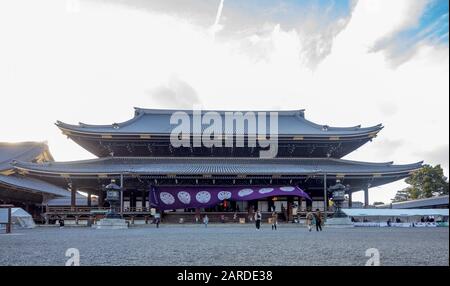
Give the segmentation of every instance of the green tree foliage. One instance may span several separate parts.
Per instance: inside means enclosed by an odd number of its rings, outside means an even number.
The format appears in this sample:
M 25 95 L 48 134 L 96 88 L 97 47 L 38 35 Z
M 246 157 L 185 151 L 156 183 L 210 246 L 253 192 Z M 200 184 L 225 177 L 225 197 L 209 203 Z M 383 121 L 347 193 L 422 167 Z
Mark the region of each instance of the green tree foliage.
M 428 198 L 435 196 L 448 195 L 449 193 L 449 183 L 447 179 L 444 175 L 442 167 L 439 165 L 434 166 L 428 165 L 424 165 L 421 169 L 414 172 L 410 177 L 405 180 L 410 186 L 405 189 L 398 191 L 393 201 L 394 202 L 407 201 L 405 200 Z
M 400 202 L 410 200 L 411 198 L 410 192 L 410 188 L 405 188 L 405 189 L 398 191 L 395 196 L 393 200 L 392 198 L 392 202 Z

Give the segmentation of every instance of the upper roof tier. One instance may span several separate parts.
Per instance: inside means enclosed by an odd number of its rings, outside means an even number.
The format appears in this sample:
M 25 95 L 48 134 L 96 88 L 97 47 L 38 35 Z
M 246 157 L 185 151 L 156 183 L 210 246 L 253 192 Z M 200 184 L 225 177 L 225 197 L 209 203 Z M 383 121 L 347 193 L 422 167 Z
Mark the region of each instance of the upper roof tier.
M 149 134 L 160 135 L 166 135 L 170 134 L 175 126 L 170 123 L 171 116 L 176 112 L 185 112 L 189 116 L 192 127 L 193 117 L 193 110 L 149 109 L 135 108 L 135 114 L 132 119 L 121 123 L 114 123 L 110 125 L 93 125 L 81 123 L 75 125 L 67 124 L 57 120 L 56 124 L 60 129 L 85 134 L 112 134 L 135 135 Z M 362 128 L 360 125 L 351 127 L 334 127 L 314 123 L 306 119 L 303 110 L 285 111 L 222 111 L 202 110 L 202 115 L 211 112 L 217 112 L 222 117 L 222 130 L 223 134 L 236 134 L 236 130 L 227 128 L 225 122 L 225 114 L 231 112 L 241 112 L 244 114 L 251 112 L 256 115 L 260 112 L 278 112 L 278 136 L 300 135 L 310 137 L 349 136 L 360 136 L 366 134 L 375 134 L 383 128 L 381 124 L 370 127 Z M 268 130 L 270 123 L 269 115 L 266 120 Z M 244 135 L 254 135 L 248 133 L 247 128 L 245 128 Z M 256 123 L 258 127 L 258 116 L 256 116 Z M 208 126 L 203 125 L 203 130 Z
M 190 128 L 182 131 L 184 135 L 189 135 L 190 142 L 199 136 L 201 132 L 197 130 L 201 121 L 196 118 L 193 110 L 163 110 L 135 108 L 135 117 L 123 123 L 116 123 L 109 125 L 92 125 L 81 123 L 77 125 L 71 125 L 59 121 L 55 124 L 69 137 L 84 148 L 99 157 L 116 156 L 160 156 L 175 157 L 180 156 L 199 157 L 203 156 L 228 157 L 258 157 L 262 149 L 260 144 L 253 148 L 251 144 L 245 145 L 251 139 L 255 141 L 261 137 L 268 137 L 271 125 L 277 122 L 278 148 L 277 157 L 325 157 L 340 158 L 355 150 L 376 136 L 379 131 L 383 128 L 381 124 L 375 126 L 363 128 L 359 126 L 349 127 L 333 127 L 317 124 L 305 119 L 304 110 L 288 111 L 277 111 L 277 121 L 273 121 L 268 114 L 276 111 L 238 111 L 248 119 L 248 122 L 242 118 L 231 124 L 232 118 L 226 118 L 227 114 L 235 113 L 231 111 L 213 111 L 201 110 L 202 115 L 214 113 L 213 121 L 202 119 L 206 122 L 213 122 L 214 126 L 207 124 L 201 124 L 202 131 L 208 128 L 210 135 L 211 129 L 221 130 L 222 134 L 215 134 L 215 139 L 220 138 L 222 145 L 216 145 L 212 148 L 202 146 L 193 148 L 185 145 L 178 148 L 172 148 L 171 133 L 175 128 L 180 131 L 177 125 L 171 123 L 172 115 L 181 111 L 184 122 L 173 120 L 172 121 Z M 257 131 L 260 124 L 267 130 L 264 135 L 248 128 L 252 125 Z M 236 142 L 243 142 L 244 146 L 237 144 L 231 148 L 226 142 L 231 141 Z M 265 112 L 265 122 L 260 120 L 257 112 Z M 242 126 L 243 130 L 236 131 L 236 126 Z

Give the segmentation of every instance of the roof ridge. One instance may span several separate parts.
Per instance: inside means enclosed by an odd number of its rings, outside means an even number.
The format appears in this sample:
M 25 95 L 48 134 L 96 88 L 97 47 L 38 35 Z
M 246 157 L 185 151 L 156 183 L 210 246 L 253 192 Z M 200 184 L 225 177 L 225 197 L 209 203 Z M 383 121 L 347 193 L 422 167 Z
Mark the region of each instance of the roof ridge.
M 276 110 L 266 110 L 268 109 L 260 110 L 232 110 L 206 109 L 200 109 L 201 113 L 212 112 L 224 113 L 227 112 L 274 112 L 283 113 L 287 115 L 289 115 L 304 114 L 305 110 L 306 109 L 302 109 Z M 134 107 L 136 113 L 153 114 L 166 114 L 176 112 L 183 112 L 192 113 L 196 110 L 188 109 L 156 109 L 146 108 Z

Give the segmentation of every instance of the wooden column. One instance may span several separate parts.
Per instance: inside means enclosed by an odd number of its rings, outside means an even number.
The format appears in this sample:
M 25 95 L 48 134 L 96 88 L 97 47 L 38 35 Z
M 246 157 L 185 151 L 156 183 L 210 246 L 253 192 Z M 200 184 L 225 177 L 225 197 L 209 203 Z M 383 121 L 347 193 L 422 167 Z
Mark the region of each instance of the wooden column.
M 71 188 L 71 210 L 74 211 L 76 207 L 76 186 L 73 185 L 69 188 Z
M 364 208 L 368 208 L 369 206 L 369 196 L 368 187 L 367 185 L 364 189 Z
M 92 206 L 92 200 L 91 193 L 88 193 L 87 200 L 87 206 L 90 207 Z
M 324 209 L 325 217 L 327 217 L 328 208 L 328 204 L 327 187 L 327 175 L 325 172 L 324 177 L 323 191 L 324 201 Z
M 121 187 L 120 194 L 120 212 L 121 216 L 123 216 L 124 204 L 124 194 L 123 196 L 124 188 L 124 177 L 122 173 L 120 176 L 120 189 Z
M 348 194 L 349 198 L 348 205 L 349 208 L 352 208 L 352 193 L 351 190 Z
M 292 220 L 292 209 L 293 199 L 292 197 L 288 197 L 287 204 L 287 222 L 288 222 Z
M 147 199 L 146 195 L 146 191 L 144 188 L 142 191 L 142 196 L 141 194 L 142 200 L 141 199 L 142 203 L 142 210 L 144 210 L 146 206 Z
M 103 207 L 104 199 L 103 195 L 103 191 L 101 189 L 98 195 L 98 207 L 101 208 Z
M 197 223 L 201 222 L 201 219 L 200 208 L 195 208 L 195 222 Z
M 130 192 L 130 208 L 135 208 L 136 206 L 136 197 L 135 192 L 136 191 L 132 190 Z
M 305 200 L 306 204 L 306 211 L 309 212 L 307 211 L 312 211 L 312 200 Z
M 8 207 L 8 222 L 6 226 L 6 232 L 7 234 L 11 233 L 12 227 L 12 208 L 10 207 Z

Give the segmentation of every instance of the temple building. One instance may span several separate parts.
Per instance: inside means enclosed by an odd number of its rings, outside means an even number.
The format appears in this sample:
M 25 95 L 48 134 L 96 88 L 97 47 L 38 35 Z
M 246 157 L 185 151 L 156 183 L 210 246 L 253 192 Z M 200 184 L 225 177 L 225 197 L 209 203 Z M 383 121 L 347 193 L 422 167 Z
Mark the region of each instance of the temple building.
M 328 188 L 338 180 L 345 185 L 350 207 L 353 192 L 364 191 L 364 204 L 369 205 L 369 189 L 406 178 L 413 172 L 421 168 L 422 162 L 404 165 L 395 165 L 391 162 L 377 163 L 346 160 L 341 158 L 375 138 L 383 126 L 361 127 L 335 127 L 317 124 L 306 119 L 304 110 L 288 111 L 278 111 L 277 130 L 277 155 L 272 158 L 262 158 L 258 155 L 264 147 L 245 144 L 241 147 L 223 144 L 219 147 L 185 146 L 175 148 L 171 143 L 171 134 L 174 127 L 171 117 L 175 112 L 184 112 L 195 123 L 194 112 L 182 110 L 160 110 L 136 108 L 133 118 L 125 122 L 108 125 L 96 125 L 84 124 L 72 125 L 57 121 L 56 126 L 69 138 L 99 158 L 95 159 L 67 162 L 56 162 L 49 156 L 41 156 L 39 160 L 15 156 L 7 158 L 8 171 L 16 181 L 27 179 L 47 184 L 70 193 L 70 205 L 66 207 L 48 207 L 45 214 L 72 216 L 82 219 L 92 214 L 92 210 L 107 207 L 103 188 L 113 180 L 122 188 L 120 212 L 126 217 L 138 218 L 149 216 L 151 207 L 163 211 L 166 218 L 192 215 L 207 212 L 214 214 L 245 214 L 256 209 L 266 212 L 273 210 L 281 212 L 286 220 L 292 219 L 292 208 L 297 205 L 300 212 L 318 208 L 325 211 L 330 211 Z M 231 137 L 234 141 L 250 139 L 253 135 L 246 126 L 244 134 L 237 134 L 235 129 L 224 126 L 220 130 L 220 141 Z M 87 202 L 82 206 L 77 205 L 77 190 L 87 194 Z M 201 115 L 215 112 L 225 119 L 227 111 L 201 111 Z M 4 186 L 4 177 L 12 177 L 1 173 L 0 188 Z M 199 134 L 193 132 L 189 139 L 193 142 Z M 93 196 L 98 199 L 98 206 L 91 205 Z M 257 118 L 256 124 L 260 124 L 261 118 Z
M 17 207 L 21 207 L 31 214 L 37 220 L 41 219 L 40 213 L 45 212 L 45 207 L 50 200 L 57 198 L 62 198 L 70 196 L 70 192 L 66 189 L 49 183 L 45 181 L 34 178 L 19 175 L 17 171 L 13 167 L 11 163 L 15 160 L 19 160 L 25 162 L 52 162 L 53 158 L 46 143 L 31 142 L 13 143 L 4 143 L 0 142 L 0 204 L 12 204 Z

